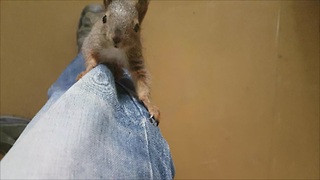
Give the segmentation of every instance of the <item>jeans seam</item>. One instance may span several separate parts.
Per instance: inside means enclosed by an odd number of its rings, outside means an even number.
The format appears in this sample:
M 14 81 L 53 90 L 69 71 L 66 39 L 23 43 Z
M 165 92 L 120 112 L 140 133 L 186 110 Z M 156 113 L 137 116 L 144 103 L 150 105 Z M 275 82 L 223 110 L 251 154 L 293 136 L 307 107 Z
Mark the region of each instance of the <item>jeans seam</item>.
M 151 162 L 151 156 L 149 146 L 149 139 L 148 134 L 146 129 L 147 127 L 147 120 L 148 118 L 144 115 L 143 110 L 139 105 L 140 104 L 134 96 L 134 94 L 133 96 L 130 90 L 129 90 L 123 85 L 119 82 L 116 81 L 115 83 L 120 86 L 120 87 L 124 89 L 124 90 L 129 96 L 133 103 L 139 111 L 140 112 L 140 116 L 144 119 L 144 132 L 146 139 L 145 138 L 146 143 L 146 147 L 148 152 L 148 156 L 149 162 L 148 164 L 150 169 L 150 179 L 153 179 L 153 168 Z

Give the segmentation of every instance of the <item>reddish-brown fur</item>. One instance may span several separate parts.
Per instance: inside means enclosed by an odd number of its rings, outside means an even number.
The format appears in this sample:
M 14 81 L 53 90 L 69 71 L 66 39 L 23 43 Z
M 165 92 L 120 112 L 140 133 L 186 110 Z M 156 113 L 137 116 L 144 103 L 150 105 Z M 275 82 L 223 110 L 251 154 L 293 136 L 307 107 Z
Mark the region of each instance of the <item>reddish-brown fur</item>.
M 140 30 L 139 28 L 148 9 L 149 0 L 104 0 L 106 11 L 105 17 L 101 18 L 93 27 L 90 33 L 83 43 L 82 52 L 86 61 L 86 70 L 78 75 L 78 80 L 97 65 L 102 63 L 107 65 L 114 74 L 115 79 L 120 79 L 123 73 L 122 68 L 126 68 L 129 70 L 134 81 L 138 98 L 144 103 L 151 115 L 155 117 L 156 120 L 160 120 L 160 110 L 150 102 L 150 75 L 144 64 L 144 59 L 142 53 L 142 46 L 140 38 Z

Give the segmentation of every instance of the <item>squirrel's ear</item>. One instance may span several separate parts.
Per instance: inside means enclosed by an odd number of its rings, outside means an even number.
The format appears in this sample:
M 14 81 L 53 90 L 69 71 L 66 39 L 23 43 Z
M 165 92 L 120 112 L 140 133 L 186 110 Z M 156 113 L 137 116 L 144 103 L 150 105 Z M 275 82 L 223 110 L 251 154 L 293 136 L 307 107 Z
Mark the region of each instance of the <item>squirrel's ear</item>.
M 150 0 L 138 0 L 138 2 L 136 6 L 138 12 L 138 16 L 139 22 L 140 23 L 142 22 L 145 15 L 148 9 L 148 7 Z
M 103 0 L 104 6 L 106 10 L 107 8 L 112 1 L 113 0 Z

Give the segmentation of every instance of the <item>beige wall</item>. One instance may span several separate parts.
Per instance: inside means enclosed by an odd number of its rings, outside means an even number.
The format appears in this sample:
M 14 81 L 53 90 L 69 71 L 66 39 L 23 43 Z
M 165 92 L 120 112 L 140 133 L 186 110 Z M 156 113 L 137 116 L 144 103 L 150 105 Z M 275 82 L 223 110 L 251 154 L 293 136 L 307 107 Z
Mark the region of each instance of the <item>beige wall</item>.
M 251 178 L 304 179 L 319 178 L 319 1 L 171 1 L 152 1 L 143 26 L 143 38 L 146 59 L 153 76 L 153 100 L 162 109 L 162 118 L 161 129 L 171 148 L 177 171 L 176 179 L 197 178 L 219 178 L 246 179 Z M 47 89 L 76 54 L 76 41 L 75 36 L 79 15 L 83 7 L 93 1 L 1 1 L 1 115 L 8 114 L 32 118 L 45 102 Z

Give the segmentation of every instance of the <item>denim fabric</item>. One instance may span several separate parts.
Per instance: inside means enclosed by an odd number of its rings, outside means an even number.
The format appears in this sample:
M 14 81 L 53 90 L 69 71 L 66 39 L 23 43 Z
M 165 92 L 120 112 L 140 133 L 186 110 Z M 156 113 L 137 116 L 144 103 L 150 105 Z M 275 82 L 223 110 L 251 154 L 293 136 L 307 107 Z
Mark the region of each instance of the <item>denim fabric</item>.
M 149 113 L 145 108 L 133 95 L 132 83 L 128 75 L 119 82 L 115 82 L 111 72 L 103 65 L 99 65 L 77 82 L 75 80 L 77 74 L 83 70 L 83 59 L 80 53 L 76 58 L 67 68 L 48 92 L 49 100 L 29 124 L 17 141 L 0 163 L 1 179 L 172 179 L 174 175 L 174 167 L 169 148 L 154 120 L 149 118 Z

